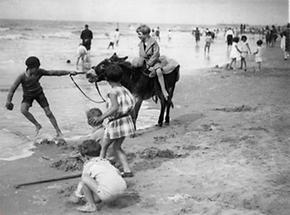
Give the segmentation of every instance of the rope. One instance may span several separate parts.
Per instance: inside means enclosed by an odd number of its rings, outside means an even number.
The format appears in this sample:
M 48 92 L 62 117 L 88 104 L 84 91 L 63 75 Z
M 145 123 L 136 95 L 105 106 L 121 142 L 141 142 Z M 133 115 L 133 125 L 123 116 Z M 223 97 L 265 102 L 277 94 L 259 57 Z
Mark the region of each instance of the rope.
M 95 82 L 95 85 L 97 90 L 99 94 L 102 99 L 102 101 L 96 101 L 92 99 L 88 96 L 85 94 L 85 93 L 79 86 L 75 81 L 71 75 L 70 76 L 70 77 L 72 81 L 79 90 L 86 98 L 95 103 L 102 103 L 106 102 L 104 98 L 102 96 L 100 92 L 99 88 L 97 84 L 97 82 Z

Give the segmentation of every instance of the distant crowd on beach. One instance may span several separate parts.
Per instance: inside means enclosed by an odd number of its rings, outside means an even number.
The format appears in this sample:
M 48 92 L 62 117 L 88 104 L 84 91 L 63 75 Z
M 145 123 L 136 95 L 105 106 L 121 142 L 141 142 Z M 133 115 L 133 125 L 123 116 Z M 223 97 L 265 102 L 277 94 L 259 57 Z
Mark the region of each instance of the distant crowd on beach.
M 248 55 L 254 55 L 255 61 L 257 65 L 254 71 L 261 71 L 262 64 L 263 60 L 263 53 L 265 48 L 274 47 L 279 40 L 280 42 L 280 47 L 282 51 L 283 59 L 286 60 L 288 59 L 290 51 L 290 25 L 289 23 L 285 26 L 274 26 L 276 25 L 260 27 L 248 26 L 244 24 L 241 24 L 240 27 L 234 27 L 214 28 L 210 30 L 209 28 L 201 28 L 197 27 L 192 30 L 192 34 L 195 39 L 196 46 L 199 46 L 201 37 L 204 36 L 204 55 L 209 57 L 211 44 L 215 41 L 214 40 L 220 32 L 224 33 L 225 42 L 227 46 L 227 54 L 231 61 L 227 64 L 227 68 L 234 71 L 237 67 L 236 64 L 239 59 L 241 63 L 239 69 L 247 71 L 247 61 L 249 57 Z M 248 40 L 248 35 L 259 35 L 255 45 L 251 50 Z

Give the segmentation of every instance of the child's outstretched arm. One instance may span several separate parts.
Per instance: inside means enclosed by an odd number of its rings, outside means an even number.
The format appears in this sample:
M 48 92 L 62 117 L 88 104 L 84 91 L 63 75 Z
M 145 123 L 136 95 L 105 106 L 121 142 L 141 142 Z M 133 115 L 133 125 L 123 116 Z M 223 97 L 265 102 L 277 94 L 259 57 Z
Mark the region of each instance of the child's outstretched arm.
M 14 94 L 16 90 L 20 84 L 21 83 L 22 75 L 19 75 L 15 81 L 10 88 L 10 89 L 8 93 L 5 107 L 9 110 L 12 110 L 13 108 L 12 99 Z
M 78 69 L 79 62 L 81 58 L 81 56 L 78 56 L 76 62 L 76 69 Z
M 76 75 L 81 73 L 75 71 L 61 70 L 43 70 L 43 75 L 50 76 L 57 76 L 72 75 Z

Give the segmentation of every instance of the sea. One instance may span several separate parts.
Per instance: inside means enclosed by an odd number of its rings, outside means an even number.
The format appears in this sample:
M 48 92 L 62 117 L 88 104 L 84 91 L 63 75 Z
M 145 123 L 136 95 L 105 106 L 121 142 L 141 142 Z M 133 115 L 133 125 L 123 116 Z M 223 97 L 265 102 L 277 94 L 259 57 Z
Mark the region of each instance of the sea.
M 34 141 L 34 126 L 24 118 L 20 111 L 20 106 L 22 98 L 22 90 L 20 86 L 15 93 L 13 99 L 14 107 L 13 111 L 6 110 L 5 105 L 8 90 L 18 75 L 25 70 L 25 59 L 30 56 L 36 56 L 40 59 L 42 68 L 49 69 L 55 69 L 75 70 L 76 50 L 81 41 L 80 34 L 86 23 L 94 34 L 90 53 L 92 65 L 96 65 L 104 59 L 110 57 L 115 51 L 120 57 L 127 56 L 130 61 L 138 55 L 138 46 L 139 40 L 135 31 L 140 23 L 87 22 L 73 21 L 14 20 L 0 19 L 0 45 L 1 49 L 0 56 L 0 97 L 2 106 L 0 110 L 1 114 L 0 129 L 0 160 L 10 161 L 27 157 L 33 155 Z M 196 69 L 223 65 L 229 60 L 226 51 L 226 45 L 224 39 L 224 33 L 221 29 L 212 45 L 210 56 L 205 56 L 203 52 L 204 37 L 202 37 L 199 46 L 195 45 L 195 40 L 191 33 L 192 29 L 198 26 L 170 24 L 148 24 L 152 28 L 160 27 L 160 39 L 159 43 L 162 54 L 174 59 L 181 64 L 181 80 L 184 75 L 196 75 Z M 85 111 L 93 107 L 98 107 L 105 111 L 104 105 L 93 103 L 82 95 L 67 75 L 60 77 L 42 77 L 41 84 L 48 99 L 51 108 L 65 137 L 84 135 L 91 131 L 86 121 Z M 159 107 L 149 100 L 143 103 L 137 124 L 138 130 L 154 126 L 159 114 Z M 38 104 L 34 103 L 30 110 L 43 127 L 40 137 L 50 138 L 54 136 L 55 132 L 48 119 Z M 84 76 L 76 76 L 75 80 L 85 93 L 95 100 L 101 100 L 93 85 L 87 82 Z M 113 49 L 107 49 L 109 42 L 109 35 L 118 27 L 121 35 L 119 45 Z M 109 89 L 107 82 L 103 82 L 99 84 L 101 92 L 104 96 Z M 167 37 L 169 28 L 171 32 L 172 40 Z M 206 26 L 210 28 L 217 28 L 214 26 Z

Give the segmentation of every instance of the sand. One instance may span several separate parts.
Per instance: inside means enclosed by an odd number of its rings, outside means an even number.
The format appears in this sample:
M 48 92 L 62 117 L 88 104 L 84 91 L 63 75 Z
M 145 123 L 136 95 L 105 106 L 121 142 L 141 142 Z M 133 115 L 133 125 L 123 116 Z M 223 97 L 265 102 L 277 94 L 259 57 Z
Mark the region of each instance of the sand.
M 283 61 L 281 49 L 276 48 L 266 48 L 263 72 L 254 72 L 252 66 L 245 72 L 239 70 L 231 71 L 221 68 L 204 69 L 194 76 L 182 76 L 177 85 L 174 97 L 175 108 L 171 113 L 172 120 L 170 125 L 162 128 L 153 127 L 148 129 L 138 131 L 135 138 L 127 138 L 123 146 L 129 157 L 130 163 L 135 174 L 133 178 L 126 179 L 129 187 L 124 196 L 108 205 L 102 205 L 101 209 L 94 214 L 156 214 L 179 215 L 183 214 L 230 215 L 258 215 L 262 214 L 283 215 L 290 215 L 290 114 L 289 104 L 290 76 L 289 71 L 290 61 Z M 67 202 L 68 198 L 79 179 L 74 179 L 23 187 L 15 190 L 14 185 L 31 181 L 52 178 L 79 173 L 79 168 L 74 162 L 65 164 L 75 168 L 68 168 L 66 172 L 64 167 L 59 169 L 51 167 L 60 160 L 67 161 L 67 156 L 73 149 L 73 145 L 61 146 L 49 144 L 41 144 L 34 149 L 35 153 L 31 157 L 10 161 L 4 161 L 0 163 L 1 176 L 0 181 L 0 214 L 4 215 L 79 214 L 76 210 L 76 206 Z

